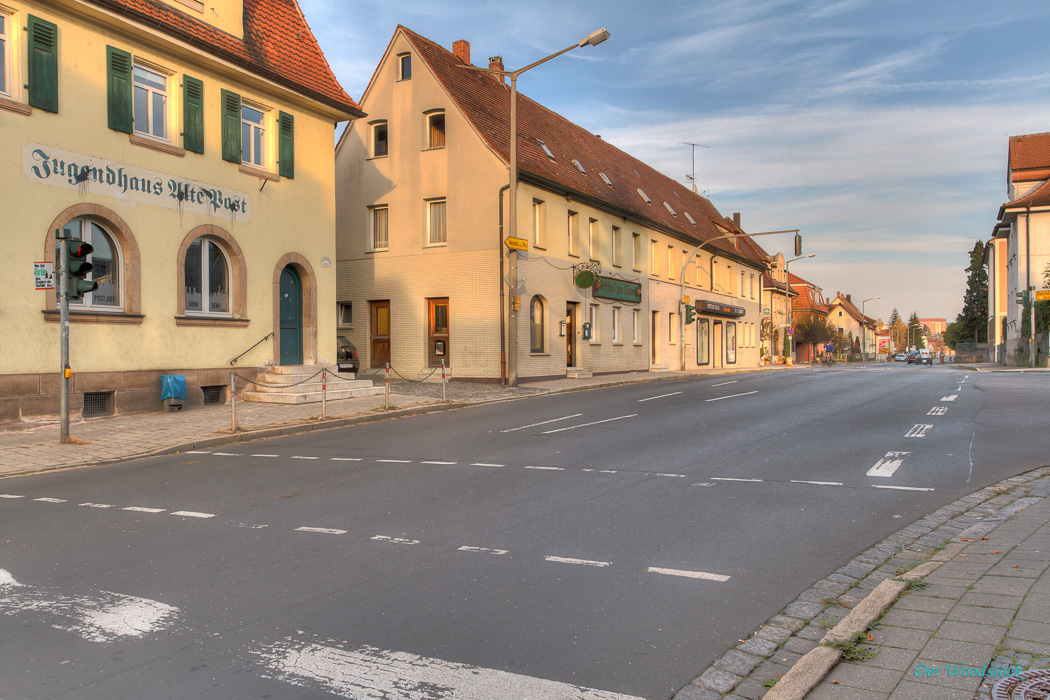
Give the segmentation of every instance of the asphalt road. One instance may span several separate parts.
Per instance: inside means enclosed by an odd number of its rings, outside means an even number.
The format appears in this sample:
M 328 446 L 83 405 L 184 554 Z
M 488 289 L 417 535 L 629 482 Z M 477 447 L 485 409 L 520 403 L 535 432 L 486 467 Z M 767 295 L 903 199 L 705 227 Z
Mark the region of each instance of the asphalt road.
M 669 698 L 719 654 L 854 554 L 947 502 L 1047 461 L 1050 375 L 972 374 L 952 366 L 916 367 L 890 364 L 747 374 L 635 385 L 520 400 L 124 464 L 0 480 L 0 698 L 461 698 L 611 698 L 584 688 L 651 700 Z

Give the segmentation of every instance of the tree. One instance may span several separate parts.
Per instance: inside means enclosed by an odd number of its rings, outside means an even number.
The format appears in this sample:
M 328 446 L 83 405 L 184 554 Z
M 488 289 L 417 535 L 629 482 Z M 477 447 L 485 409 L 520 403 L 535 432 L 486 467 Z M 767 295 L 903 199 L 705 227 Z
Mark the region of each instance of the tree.
M 922 338 L 922 327 L 916 312 L 913 312 L 909 319 L 907 326 L 907 346 L 925 347 Z
M 889 321 L 889 331 L 894 349 L 898 352 L 905 350 L 907 347 L 907 329 L 898 311 L 894 308 Z
M 988 294 L 988 281 L 987 272 L 982 264 L 984 244 L 978 239 L 970 253 L 970 264 L 966 270 L 968 277 L 962 312 L 956 318 L 957 325 L 953 334 L 951 348 L 958 342 L 986 342 L 988 338 L 987 330 L 988 316 L 987 298 Z

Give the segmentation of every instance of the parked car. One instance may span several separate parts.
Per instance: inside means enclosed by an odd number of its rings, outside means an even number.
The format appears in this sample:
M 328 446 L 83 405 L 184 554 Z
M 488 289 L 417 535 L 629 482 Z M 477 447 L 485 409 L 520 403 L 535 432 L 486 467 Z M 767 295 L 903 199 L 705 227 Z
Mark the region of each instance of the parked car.
M 913 350 L 908 353 L 906 360 L 907 364 L 919 364 L 919 353 L 917 350 Z
M 360 362 L 356 348 L 345 336 L 338 336 L 337 361 L 337 368 L 339 372 L 352 372 L 356 374 L 360 368 Z
M 908 357 L 908 353 L 897 353 L 893 358 L 894 361 L 902 362 L 907 361 Z

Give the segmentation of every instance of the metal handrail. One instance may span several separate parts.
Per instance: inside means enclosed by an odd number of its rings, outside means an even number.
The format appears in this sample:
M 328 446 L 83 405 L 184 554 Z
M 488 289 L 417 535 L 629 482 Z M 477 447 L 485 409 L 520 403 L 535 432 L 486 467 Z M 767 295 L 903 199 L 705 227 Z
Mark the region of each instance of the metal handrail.
M 232 366 L 236 365 L 237 361 L 242 357 L 275 334 L 272 331 L 245 351 L 228 362 L 231 367 Z

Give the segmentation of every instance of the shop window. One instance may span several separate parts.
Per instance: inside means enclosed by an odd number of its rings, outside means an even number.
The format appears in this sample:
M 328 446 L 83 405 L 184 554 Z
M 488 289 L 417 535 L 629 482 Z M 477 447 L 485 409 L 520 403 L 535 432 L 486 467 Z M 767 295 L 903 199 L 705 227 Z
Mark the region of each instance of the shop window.
M 697 337 L 696 341 L 697 359 L 697 365 L 708 365 L 710 361 L 709 351 L 710 347 L 710 320 L 701 318 L 696 320 L 697 326 Z
M 93 247 L 93 252 L 86 257 L 92 268 L 85 279 L 97 282 L 98 287 L 95 291 L 86 293 L 79 301 L 70 300 L 70 308 L 97 311 L 121 311 L 123 307 L 121 272 L 123 268 L 121 250 L 114 237 L 98 222 L 82 217 L 72 221 L 64 227 L 71 232 L 72 236 L 88 243 Z
M 545 306 L 543 298 L 539 296 L 535 296 L 531 298 L 530 307 L 530 352 L 535 353 L 545 353 Z
M 725 347 L 726 357 L 725 359 L 727 364 L 735 364 L 737 360 L 737 324 L 734 322 L 727 322 L 725 331 L 726 335 L 726 349 Z
M 186 251 L 184 267 L 185 301 L 185 311 L 187 315 L 211 315 L 228 316 L 230 312 L 231 268 L 227 254 L 218 241 L 207 237 L 201 237 L 192 242 Z

